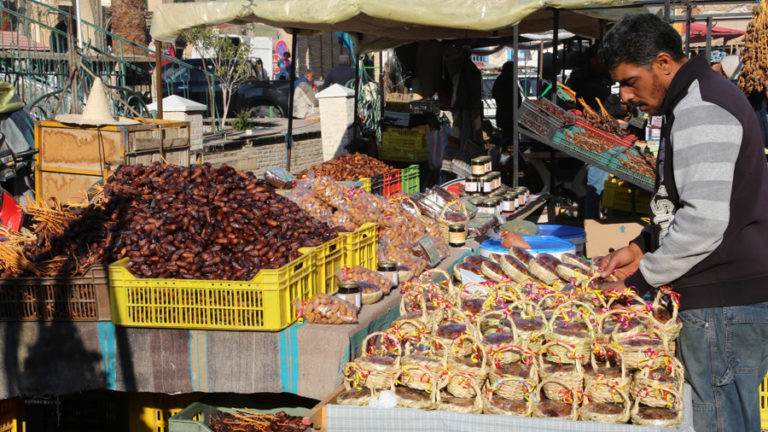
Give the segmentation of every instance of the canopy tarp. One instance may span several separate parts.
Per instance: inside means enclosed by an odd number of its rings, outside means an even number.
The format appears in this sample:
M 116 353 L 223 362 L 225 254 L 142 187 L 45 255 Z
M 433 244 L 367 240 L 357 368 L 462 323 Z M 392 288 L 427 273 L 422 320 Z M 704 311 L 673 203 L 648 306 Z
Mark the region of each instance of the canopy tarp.
M 151 35 L 156 40 L 172 42 L 186 29 L 205 25 L 258 23 L 302 32 L 345 31 L 357 38 L 362 50 L 383 49 L 418 40 L 464 39 L 511 36 L 514 25 L 520 24 L 520 33 L 534 33 L 552 29 L 552 12 L 543 10 L 548 7 L 562 9 L 560 16 L 560 27 L 579 35 L 597 37 L 599 33 L 598 19 L 616 20 L 625 14 L 632 12 L 649 11 L 642 6 L 642 0 L 419 0 L 254 0 L 230 0 L 217 2 L 167 3 L 157 5 L 153 12 Z
M 745 35 L 745 31 L 716 26 L 711 27 L 711 35 L 712 39 L 724 38 L 725 41 Z M 706 42 L 707 27 L 707 23 L 690 23 L 690 42 L 693 43 Z M 676 23 L 674 26 L 683 37 L 687 34 L 686 23 Z

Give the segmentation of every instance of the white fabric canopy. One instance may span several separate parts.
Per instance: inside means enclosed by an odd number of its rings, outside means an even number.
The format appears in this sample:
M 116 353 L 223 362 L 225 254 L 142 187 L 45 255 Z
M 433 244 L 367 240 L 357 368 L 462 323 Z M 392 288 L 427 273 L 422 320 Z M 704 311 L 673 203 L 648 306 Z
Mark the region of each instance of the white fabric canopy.
M 187 3 L 166 3 L 158 5 L 153 12 L 151 35 L 156 40 L 171 42 L 185 29 L 201 26 L 227 23 L 240 24 L 255 22 L 300 32 L 346 31 L 354 37 L 363 50 L 388 48 L 416 40 L 480 38 L 510 36 L 514 25 L 521 24 L 519 33 L 534 33 L 552 29 L 552 12 L 543 9 L 549 7 L 561 9 L 560 27 L 579 35 L 596 36 L 599 29 L 596 16 L 605 19 L 616 19 L 629 12 L 648 11 L 642 7 L 642 0 L 375 0 L 230 0 L 217 2 Z M 615 8 L 628 5 L 641 6 L 636 8 Z M 569 9 L 590 8 L 579 13 Z

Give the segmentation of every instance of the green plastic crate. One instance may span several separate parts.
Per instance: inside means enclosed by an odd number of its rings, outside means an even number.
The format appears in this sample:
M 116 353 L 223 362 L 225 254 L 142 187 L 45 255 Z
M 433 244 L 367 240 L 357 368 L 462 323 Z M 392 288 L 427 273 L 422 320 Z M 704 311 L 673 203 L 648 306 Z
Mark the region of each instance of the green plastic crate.
M 418 164 L 413 164 L 408 167 L 401 170 L 401 176 L 402 192 L 409 195 L 420 192 L 420 169 Z

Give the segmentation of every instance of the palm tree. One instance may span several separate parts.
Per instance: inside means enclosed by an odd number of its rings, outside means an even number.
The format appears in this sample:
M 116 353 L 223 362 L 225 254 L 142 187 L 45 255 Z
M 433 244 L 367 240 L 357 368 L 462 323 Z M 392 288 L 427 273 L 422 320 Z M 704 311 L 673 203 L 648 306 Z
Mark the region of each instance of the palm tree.
M 146 10 L 145 0 L 112 0 L 112 32 L 130 41 L 143 46 L 147 46 L 148 42 L 147 25 L 145 16 Z M 136 54 L 137 55 L 143 54 L 143 52 L 127 44 L 123 44 L 122 53 L 126 55 Z M 113 40 L 113 48 L 116 53 L 120 53 L 119 42 Z

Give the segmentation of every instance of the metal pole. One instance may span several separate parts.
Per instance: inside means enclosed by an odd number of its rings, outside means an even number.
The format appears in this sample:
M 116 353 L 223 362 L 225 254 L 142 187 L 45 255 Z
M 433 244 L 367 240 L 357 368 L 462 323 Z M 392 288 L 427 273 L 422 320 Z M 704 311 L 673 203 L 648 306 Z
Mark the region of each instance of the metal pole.
M 513 28 L 513 53 L 514 57 L 513 80 L 514 84 L 513 105 L 513 113 L 517 115 L 519 108 L 520 89 L 518 83 L 518 70 L 519 48 L 519 28 L 517 24 Z M 519 129 L 517 121 L 513 121 L 512 129 L 513 135 L 513 186 L 519 186 Z
M 664 5 L 664 18 L 667 23 L 670 23 L 671 13 L 671 1 L 669 0 L 665 0 Z
M 551 98 L 553 103 L 557 103 L 557 71 L 558 67 L 557 50 L 559 31 L 559 10 L 554 8 L 553 15 L 553 37 L 552 44 L 553 48 L 551 80 L 551 85 L 553 86 Z M 555 200 L 554 195 L 556 179 L 556 161 L 554 148 L 550 152 L 550 165 L 549 170 L 550 174 L 549 189 L 551 195 L 548 204 L 548 223 L 554 223 L 556 220 Z
M 355 56 L 355 79 L 354 100 L 353 123 L 354 129 L 354 133 L 353 138 L 358 138 L 358 122 L 359 118 L 358 114 L 359 102 L 359 90 L 362 70 L 361 69 L 360 55 Z
M 707 21 L 706 42 L 706 49 L 705 53 L 707 61 L 710 57 L 711 52 L 712 48 L 712 28 L 713 24 L 712 21 L 712 17 L 707 17 Z
M 155 54 L 154 79 L 155 89 L 157 100 L 157 119 L 163 119 L 163 107 L 162 64 L 162 41 L 155 41 Z
M 692 12 L 692 8 L 689 3 L 686 7 L 686 28 L 685 47 L 685 51 L 686 57 L 690 57 L 690 40 L 691 32 Z
M 76 11 L 77 29 L 77 44 L 79 49 L 82 50 L 83 48 L 83 42 L 82 25 L 81 20 L 82 22 L 81 9 L 81 4 L 80 0 L 75 0 Z
M 292 46 L 291 50 L 292 58 L 290 66 L 289 87 L 289 98 L 288 127 L 285 139 L 286 143 L 286 168 L 290 173 L 291 167 L 291 158 L 293 142 L 292 130 L 293 126 L 294 96 L 295 92 L 294 85 L 296 77 L 296 64 L 298 56 L 296 52 L 297 46 L 298 33 L 295 29 L 291 32 L 292 36 Z

